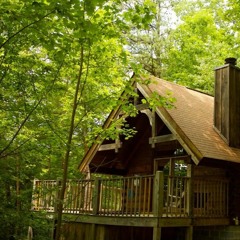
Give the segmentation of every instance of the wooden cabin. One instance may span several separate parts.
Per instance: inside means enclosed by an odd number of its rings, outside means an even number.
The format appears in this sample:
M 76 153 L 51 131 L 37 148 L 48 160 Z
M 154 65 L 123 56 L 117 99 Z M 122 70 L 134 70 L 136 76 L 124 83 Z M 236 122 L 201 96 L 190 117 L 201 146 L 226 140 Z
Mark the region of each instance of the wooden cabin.
M 129 140 L 121 136 L 116 140 L 108 140 L 96 141 L 86 153 L 79 166 L 80 171 L 99 175 L 89 179 L 74 181 L 68 181 L 64 205 L 64 221 L 62 239 L 99 240 L 144 240 L 148 239 L 159 240 L 207 240 L 238 239 L 240 230 L 237 225 L 240 214 L 240 87 L 240 70 L 231 59 L 226 59 L 225 65 L 215 69 L 215 98 L 206 94 L 160 79 L 151 77 L 151 84 L 145 85 L 137 82 L 135 85 L 138 98 L 129 100 L 137 107 L 138 113 L 136 117 L 127 117 L 125 127 L 133 128 L 136 132 Z M 54 214 L 59 181 L 44 181 L 34 180 L 33 210 L 44 210 Z M 170 93 L 176 100 L 172 108 L 158 106 L 152 111 L 143 99 L 147 100 L 154 94 L 161 96 L 166 96 Z M 121 106 L 111 112 L 103 127 L 107 128 L 121 116 Z

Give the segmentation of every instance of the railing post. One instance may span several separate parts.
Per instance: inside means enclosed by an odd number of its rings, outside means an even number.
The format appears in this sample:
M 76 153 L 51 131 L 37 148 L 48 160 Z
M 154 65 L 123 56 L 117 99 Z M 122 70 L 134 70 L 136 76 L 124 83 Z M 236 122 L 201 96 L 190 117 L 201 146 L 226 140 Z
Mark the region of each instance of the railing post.
M 164 190 L 164 175 L 162 171 L 157 171 L 154 178 L 154 187 L 153 204 L 153 210 L 154 216 L 159 217 L 161 217 L 163 212 L 163 208 Z
M 93 215 L 97 215 L 99 210 L 100 196 L 100 190 L 101 184 L 100 179 L 96 178 L 94 182 L 93 198 Z
M 192 187 L 193 183 L 193 164 L 188 164 L 187 171 L 187 178 L 188 176 L 187 183 L 187 201 L 186 212 L 187 212 L 189 217 L 193 217 L 193 210 L 194 198 L 193 185 Z

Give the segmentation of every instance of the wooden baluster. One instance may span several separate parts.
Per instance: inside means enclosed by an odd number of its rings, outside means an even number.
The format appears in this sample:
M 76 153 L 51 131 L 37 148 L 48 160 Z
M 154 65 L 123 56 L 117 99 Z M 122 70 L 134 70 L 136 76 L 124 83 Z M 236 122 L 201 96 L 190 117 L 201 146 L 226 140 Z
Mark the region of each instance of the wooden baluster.
M 138 209 L 138 214 L 140 217 L 142 210 L 141 211 L 142 198 L 143 200 L 142 191 L 142 182 L 143 178 L 141 176 L 139 179 L 139 194 Z
M 146 210 L 146 199 L 147 195 L 146 197 L 147 193 L 147 178 L 144 178 L 144 182 L 143 193 L 143 216 L 145 216 Z
M 121 206 L 122 210 L 121 208 L 122 212 L 121 210 L 122 215 L 124 215 L 124 212 L 126 208 L 126 198 L 127 200 L 126 195 L 126 180 L 124 177 L 122 185 L 123 190 L 122 193 L 122 205 Z
M 133 179 L 133 183 L 134 193 L 135 191 L 134 196 L 134 206 L 133 213 L 135 217 L 137 213 L 138 194 L 138 183 L 139 179 L 138 177 L 134 177 Z
M 133 212 L 133 207 L 134 195 L 135 197 L 134 190 L 133 179 L 131 176 L 130 181 L 130 216 L 132 216 Z
M 107 208 L 107 215 L 111 214 L 110 213 L 110 202 L 111 198 L 110 200 L 111 196 L 110 187 L 110 182 L 108 179 L 106 182 L 106 194 Z
M 149 179 L 148 184 L 149 185 L 148 188 L 148 195 L 147 199 L 148 207 L 147 209 L 148 213 L 148 217 L 150 214 L 151 210 L 151 206 L 152 192 L 153 180 Z

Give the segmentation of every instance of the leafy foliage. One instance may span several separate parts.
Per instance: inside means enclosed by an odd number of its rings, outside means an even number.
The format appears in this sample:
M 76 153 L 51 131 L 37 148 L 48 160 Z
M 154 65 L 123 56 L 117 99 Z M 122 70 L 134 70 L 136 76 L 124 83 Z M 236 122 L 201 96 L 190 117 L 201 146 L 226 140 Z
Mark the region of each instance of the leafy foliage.
M 157 14 L 150 25 L 151 29 L 147 31 L 140 31 L 129 38 L 133 44 L 133 52 L 137 61 L 142 64 L 145 70 L 153 75 L 196 89 L 213 94 L 214 80 L 213 68 L 224 64 L 224 59 L 228 57 L 239 57 L 239 25 L 235 20 L 238 16 L 239 2 L 234 0 L 230 1 L 222 1 L 210 0 L 212 1 L 199 0 L 185 1 L 187 0 L 173 1 L 156 0 Z
M 137 69 L 135 65 L 129 61 L 129 54 L 126 48 L 126 34 L 130 29 L 130 25 L 134 24 L 138 29 L 147 27 L 152 15 L 152 9 L 150 1 L 145 1 L 142 5 L 130 4 L 120 1 L 90 0 L 80 1 L 76 0 L 66 1 L 33 0 L 23 1 L 8 0 L 0 5 L 0 80 L 1 84 L 0 97 L 0 114 L 1 118 L 0 131 L 0 167 L 1 171 L 0 180 L 2 188 L 0 194 L 3 200 L 1 208 L 3 215 L 3 224 L 5 239 L 11 236 L 21 239 L 26 236 L 27 226 L 32 223 L 30 214 L 32 179 L 37 178 L 54 179 L 62 175 L 66 155 L 68 151 L 70 161 L 66 176 L 72 178 L 79 175 L 76 170 L 79 162 L 89 141 L 94 140 L 86 137 L 89 132 L 94 132 L 101 125 L 110 109 L 115 106 L 119 95 L 129 78 L 127 73 Z M 38 224 L 45 224 L 41 220 Z M 18 221 L 24 217 L 24 221 Z
M 102 132 L 101 126 L 110 110 L 119 104 L 118 97 L 129 80 L 131 71 L 141 71 L 141 64 L 147 72 L 209 93 L 213 92 L 213 75 L 212 70 L 215 66 L 223 64 L 223 59 L 230 56 L 239 57 L 239 24 L 236 20 L 239 16 L 239 0 L 211 1 L 200 0 L 196 1 L 174 0 L 169 1 L 157 0 L 122 1 L 118 0 L 71 0 L 67 1 L 45 0 L 32 0 L 24 1 L 4 0 L 0 6 L 0 112 L 0 185 L 1 183 L 0 196 L 2 200 L 0 211 L 2 217 L 0 221 L 1 239 L 5 239 L 11 236 L 21 239 L 25 237 L 28 225 L 33 224 L 30 210 L 33 178 L 55 179 L 62 175 L 66 153 L 69 149 L 69 165 L 66 176 L 73 178 L 80 177 L 76 167 L 84 152 L 98 134 L 108 138 L 115 138 L 118 125 L 125 124 L 121 119 L 106 132 Z M 152 107 L 160 104 L 172 106 L 174 101 L 170 94 L 168 99 L 155 96 L 149 101 Z M 124 105 L 127 99 L 123 99 L 123 111 L 134 114 L 132 105 Z M 126 128 L 123 133 L 128 137 L 134 134 L 134 130 Z M 39 218 L 34 227 L 49 225 Z M 48 233 L 39 232 L 38 238 L 47 239 Z M 131 88 L 128 84 L 126 90 L 131 92 Z

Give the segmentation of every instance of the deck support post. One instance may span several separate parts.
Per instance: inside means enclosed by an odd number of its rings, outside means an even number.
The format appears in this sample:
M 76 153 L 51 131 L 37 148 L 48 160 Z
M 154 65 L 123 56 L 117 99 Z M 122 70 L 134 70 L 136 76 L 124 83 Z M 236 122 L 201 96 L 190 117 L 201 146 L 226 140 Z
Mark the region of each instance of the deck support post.
M 192 164 L 188 164 L 187 169 L 187 176 L 189 179 L 189 181 L 187 183 L 187 212 L 189 217 L 193 217 L 193 188 L 192 184 L 193 170 L 193 166 Z
M 186 228 L 185 240 L 193 240 L 193 226 L 190 226 Z
M 157 171 L 155 175 L 154 181 L 153 206 L 154 216 L 158 218 L 158 222 L 156 226 L 153 227 L 153 240 L 161 240 L 161 227 L 159 227 L 159 218 L 163 217 L 162 216 L 163 209 L 164 189 L 164 178 L 163 171 Z
M 193 164 L 188 164 L 187 171 L 187 177 L 189 177 L 189 180 L 187 186 L 187 212 L 189 217 L 193 217 L 193 195 L 194 197 L 193 190 L 193 185 L 192 180 L 194 167 Z M 186 228 L 186 232 L 185 239 L 188 240 L 193 240 L 193 226 L 190 226 Z
M 99 210 L 100 196 L 100 179 L 96 178 L 98 179 L 95 179 L 93 194 L 93 215 L 97 215 Z
M 154 182 L 154 189 L 153 204 L 154 216 L 157 217 L 162 217 L 163 208 L 163 204 L 164 188 L 164 178 L 163 171 L 157 171 L 155 175 Z
M 153 230 L 153 240 L 161 240 L 161 227 L 154 227 Z
M 91 229 L 90 233 L 89 240 L 95 240 L 96 239 L 95 236 L 96 228 L 96 224 L 92 223 L 91 225 Z

